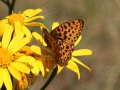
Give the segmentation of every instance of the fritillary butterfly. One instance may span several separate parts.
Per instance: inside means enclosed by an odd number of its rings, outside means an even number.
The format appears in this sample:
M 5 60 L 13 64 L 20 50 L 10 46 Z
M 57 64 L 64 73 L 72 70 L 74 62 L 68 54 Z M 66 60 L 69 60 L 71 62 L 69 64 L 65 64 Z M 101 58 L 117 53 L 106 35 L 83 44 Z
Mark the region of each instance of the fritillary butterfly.
M 76 40 L 77 40 L 81 33 L 83 28 L 84 23 L 83 20 L 79 19 L 74 19 L 76 20 L 71 20 L 60 25 L 54 29 L 49 33 L 46 28 L 43 28 L 43 37 L 46 43 L 47 43 L 47 47 L 49 47 L 52 51 L 53 56 L 57 62 L 57 63 L 61 64 L 60 63 L 64 64 L 65 62 L 71 58 L 72 51 L 74 50 L 74 44 Z

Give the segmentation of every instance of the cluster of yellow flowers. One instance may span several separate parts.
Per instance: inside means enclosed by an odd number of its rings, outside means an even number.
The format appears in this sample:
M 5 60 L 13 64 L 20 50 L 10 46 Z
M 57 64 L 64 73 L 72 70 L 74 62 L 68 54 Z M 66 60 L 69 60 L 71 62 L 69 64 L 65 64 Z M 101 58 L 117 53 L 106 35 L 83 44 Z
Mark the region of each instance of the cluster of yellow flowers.
M 64 67 L 66 67 L 71 70 L 78 74 L 78 79 L 80 79 L 80 72 L 78 67 L 76 63 L 77 63 L 88 69 L 90 72 L 90 68 L 88 67 L 79 60 L 73 56 L 78 56 L 91 55 L 92 53 L 92 51 L 88 49 L 82 49 L 73 51 L 71 59 L 66 64 L 62 66 L 56 63 L 56 62 L 52 56 L 52 53 L 44 47 L 48 46 L 47 45 L 43 38 L 39 33 L 35 32 L 33 32 L 31 33 L 27 26 L 33 26 L 46 27 L 40 22 L 34 22 L 34 20 L 39 19 L 44 19 L 44 16 L 42 16 L 36 15 L 42 11 L 41 9 L 27 9 L 22 13 L 20 12 L 16 14 L 17 13 L 12 12 L 12 14 L 6 17 L 2 20 L 0 20 L 0 35 L 1 39 L 0 44 L 0 88 L 2 87 L 3 83 L 7 89 L 8 90 L 12 90 L 12 82 L 11 77 L 12 75 L 15 79 L 15 88 L 17 88 L 21 90 L 25 90 L 28 87 L 29 77 L 31 74 L 33 77 L 30 84 L 32 84 L 35 82 L 36 78 L 38 75 L 42 75 L 44 78 L 48 76 L 46 75 L 57 66 L 58 68 L 57 74 L 59 74 Z M 40 46 L 34 45 L 28 45 L 29 43 L 33 44 L 32 43 L 34 37 L 41 45 Z M 75 46 L 79 43 L 82 37 L 81 35 L 75 43 Z M 56 21 L 55 23 L 53 23 L 52 29 L 59 25 Z

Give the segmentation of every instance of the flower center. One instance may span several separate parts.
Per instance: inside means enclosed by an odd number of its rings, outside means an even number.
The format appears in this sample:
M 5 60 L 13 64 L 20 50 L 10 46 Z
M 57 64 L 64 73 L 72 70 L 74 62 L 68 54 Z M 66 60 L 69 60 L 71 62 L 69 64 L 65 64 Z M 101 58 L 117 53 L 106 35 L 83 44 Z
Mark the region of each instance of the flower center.
M 24 21 L 24 18 L 21 13 L 20 11 L 18 14 L 12 12 L 12 13 L 9 17 L 9 18 L 8 22 L 12 25 L 15 25 L 13 24 L 17 21 L 19 21 L 22 25 Z
M 6 49 L 0 48 L 0 68 L 4 68 L 8 67 L 11 62 L 12 62 L 13 58 L 11 53 Z

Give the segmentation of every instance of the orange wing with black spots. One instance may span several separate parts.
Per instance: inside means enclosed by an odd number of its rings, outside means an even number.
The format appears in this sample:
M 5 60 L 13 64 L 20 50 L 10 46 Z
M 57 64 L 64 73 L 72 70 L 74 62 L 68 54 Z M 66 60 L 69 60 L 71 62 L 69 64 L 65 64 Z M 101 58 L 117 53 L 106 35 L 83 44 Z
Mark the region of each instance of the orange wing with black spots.
M 60 25 L 54 29 L 50 32 L 52 36 L 56 39 L 58 39 L 73 43 L 77 40 L 81 33 L 83 29 L 84 24 L 83 20 L 79 19 L 75 19 L 77 20 L 71 20 Z
M 67 60 L 71 58 L 72 52 L 74 49 L 74 45 L 70 43 L 60 40 L 58 40 L 57 43 L 56 50 L 54 51 L 53 52 L 54 57 L 57 62 L 57 63 L 61 63 L 64 64 Z
M 61 63 L 63 64 L 68 60 L 69 60 L 72 54 L 72 52 L 74 49 L 74 42 L 77 40 L 81 33 L 83 28 L 84 23 L 83 20 L 79 19 L 75 19 L 77 20 L 72 20 L 64 23 L 60 25 L 54 29 L 49 33 L 46 29 L 43 29 L 44 36 L 43 34 L 44 39 L 46 42 L 48 47 L 51 49 L 53 56 L 55 59 L 57 63 Z

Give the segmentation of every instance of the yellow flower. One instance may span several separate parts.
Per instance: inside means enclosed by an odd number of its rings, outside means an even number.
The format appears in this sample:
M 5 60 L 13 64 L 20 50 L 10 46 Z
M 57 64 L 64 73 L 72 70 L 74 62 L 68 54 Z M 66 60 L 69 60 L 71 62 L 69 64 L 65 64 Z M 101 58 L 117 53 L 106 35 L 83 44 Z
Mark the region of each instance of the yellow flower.
M 34 58 L 36 60 L 36 58 L 38 55 L 31 50 L 30 46 L 23 46 L 19 51 L 17 55 L 22 56 L 20 55 L 25 55 L 30 56 Z M 40 70 L 39 69 L 38 65 L 37 65 L 36 61 L 35 62 L 30 62 L 29 61 L 28 66 L 33 74 L 38 75 Z M 31 68 L 31 66 L 32 66 L 32 67 Z
M 4 83 L 7 89 L 8 90 L 12 90 L 12 83 L 10 75 L 11 74 L 15 79 L 20 80 L 21 80 L 21 72 L 29 74 L 30 73 L 30 69 L 29 68 L 26 64 L 28 62 L 33 62 L 35 61 L 33 57 L 27 56 L 21 56 L 17 58 L 15 58 L 15 53 L 26 44 L 30 41 L 30 38 L 26 37 L 24 37 L 24 34 L 22 32 L 17 35 L 12 39 L 11 38 L 12 34 L 10 30 L 5 30 L 3 35 L 1 44 L 0 49 L 0 79 L 1 77 L 0 82 L 0 88 L 2 87 L 3 83 Z
M 17 13 L 13 13 L 12 11 L 12 14 L 6 17 L 4 18 L 6 19 L 1 20 L 0 23 L 0 35 L 1 37 L 4 31 L 4 30 L 8 29 L 6 30 L 13 32 L 14 29 L 15 31 L 14 30 L 14 35 L 16 35 L 20 33 L 18 32 L 22 32 L 21 31 L 27 36 L 31 38 L 32 38 L 32 36 L 30 30 L 25 26 L 42 26 L 43 24 L 39 22 L 34 22 L 33 20 L 40 18 L 44 19 L 44 17 L 42 16 L 34 16 L 37 14 L 41 12 L 43 10 L 39 9 L 34 9 L 36 10 L 32 9 L 29 9 L 25 10 L 22 14 L 21 12 Z
M 48 51 L 44 50 L 46 49 L 40 48 L 40 47 L 36 45 L 32 45 L 31 48 L 31 50 L 37 54 L 37 55 L 33 57 L 36 59 L 36 65 L 34 66 L 38 66 L 39 70 L 44 78 L 46 78 L 48 74 L 49 71 L 50 73 L 50 69 L 51 71 L 54 67 L 55 69 L 56 64 L 56 60 L 55 62 L 54 58 L 50 57 L 52 56 L 52 53 Z M 35 32 L 32 34 L 37 35 L 39 34 Z M 42 43 L 46 45 L 46 43 L 44 42 Z
M 39 54 L 32 51 L 34 51 L 38 50 L 36 51 L 40 53 L 41 49 L 40 51 L 41 48 L 37 47 L 39 46 L 33 45 L 31 47 L 27 46 L 25 46 L 19 50 L 19 54 L 22 53 L 26 54 L 25 55 L 31 56 L 37 61 L 33 62 L 31 62 L 27 64 L 34 67 L 30 67 L 31 70 L 34 75 L 37 76 L 39 75 L 39 71 L 41 73 L 43 77 L 46 77 L 48 72 L 55 67 L 50 68 L 51 66 L 49 65 L 53 65 L 52 62 L 55 61 L 54 59 L 49 57 L 50 58 L 46 57 L 40 56 L 44 54 L 50 55 L 52 53 L 47 52 L 46 50 L 42 49 L 42 54 Z M 49 59 L 48 61 L 46 60 Z
M 80 78 L 80 72 L 78 67 L 76 63 L 80 64 L 81 65 L 90 71 L 91 71 L 89 67 L 82 63 L 81 61 L 74 57 L 74 56 L 78 56 L 91 55 L 92 53 L 92 51 L 88 49 L 82 49 L 73 51 L 72 54 L 71 59 L 68 60 L 64 65 L 62 64 L 57 64 L 55 60 L 54 58 L 53 60 L 52 54 L 53 53 L 48 51 L 50 50 L 46 50 L 34 45 L 32 45 L 31 48 L 34 52 L 40 55 L 46 55 L 51 57 L 46 57 L 45 61 L 47 61 L 47 63 L 42 65 L 44 65 L 44 67 L 49 68 L 47 70 L 49 71 L 50 70 L 54 68 L 55 68 L 56 64 L 58 66 L 58 70 L 57 74 L 61 73 L 60 72 L 64 67 L 65 66 L 69 69 L 75 72 L 76 74 L 77 72 L 78 78 L 79 80 Z M 32 33 L 32 35 L 43 45 L 40 45 L 46 47 L 47 46 L 43 38 L 42 37 L 42 36 L 35 32 Z M 80 41 L 82 37 L 81 35 L 75 43 L 74 46 L 76 46 Z M 52 29 L 59 25 L 59 24 L 60 23 L 57 22 L 53 23 Z M 50 66 L 51 67 L 47 67 L 48 63 Z M 42 61 L 44 61 L 44 59 L 39 60 Z M 52 58 L 52 62 L 51 60 Z
M 32 86 L 36 80 L 36 79 L 39 75 L 40 73 L 45 79 L 47 76 L 49 71 L 54 68 L 54 67 L 49 66 L 52 65 L 53 66 L 54 61 L 55 62 L 54 58 L 51 58 L 43 57 L 39 54 L 32 51 L 36 50 L 34 51 L 38 50 L 36 51 L 40 52 L 40 48 L 38 46 L 32 45 L 31 47 L 27 46 L 23 46 L 19 51 L 19 52 L 16 54 L 20 56 L 23 55 L 32 56 L 35 60 L 35 62 L 28 62 L 27 64 L 30 69 L 32 73 L 29 74 L 30 77 L 32 74 L 31 81 Z M 50 53 L 49 52 L 45 52 L 47 51 L 43 49 L 42 51 L 42 55 L 44 53 L 50 55 Z M 49 59 L 48 61 L 46 60 Z M 55 67 L 55 63 L 54 65 Z

